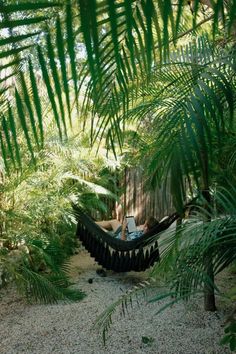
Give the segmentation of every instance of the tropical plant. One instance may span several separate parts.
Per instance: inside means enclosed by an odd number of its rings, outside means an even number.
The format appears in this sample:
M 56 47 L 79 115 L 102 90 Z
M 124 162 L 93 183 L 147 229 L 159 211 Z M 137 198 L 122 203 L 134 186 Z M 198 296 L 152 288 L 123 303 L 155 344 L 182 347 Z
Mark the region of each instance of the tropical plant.
M 68 265 L 65 261 L 66 254 L 62 250 L 62 248 L 58 242 L 50 240 L 46 240 L 46 236 L 40 240 L 30 239 L 26 237 L 21 237 L 21 241 L 23 244 L 16 243 L 15 249 L 9 249 L 9 244 L 4 243 L 0 250 L 1 280 L 1 285 L 7 283 L 12 282 L 16 285 L 18 290 L 31 302 L 49 303 L 58 302 L 59 300 L 68 301 L 73 301 L 82 299 L 84 297 L 84 293 L 80 290 L 69 288 L 70 282 L 68 275 Z M 14 247 L 13 242 L 12 243 L 12 247 Z
M 2 127 L 1 144 L 2 153 L 6 167 L 8 155 L 20 168 L 21 164 L 19 144 L 16 131 L 20 125 L 23 130 L 32 161 L 36 160 L 32 140 L 40 148 L 44 140 L 45 101 L 38 91 L 37 83 L 40 79 L 40 86 L 44 86 L 49 102 L 47 109 L 52 111 L 60 138 L 66 137 L 68 129 L 66 115 L 71 122 L 76 111 L 72 112 L 74 107 L 79 111 L 79 92 L 84 94 L 84 107 L 86 113 L 92 112 L 92 124 L 96 125 L 96 113 L 100 116 L 104 128 L 112 122 L 115 134 L 119 133 L 121 127 L 116 124 L 115 115 L 121 110 L 126 110 L 132 97 L 128 96 L 131 81 L 136 87 L 139 83 L 140 74 L 150 79 L 154 59 L 161 62 L 167 58 L 171 45 L 205 23 L 212 22 L 212 32 L 215 36 L 218 29 L 222 29 L 222 22 L 226 31 L 233 32 L 235 24 L 235 1 L 219 1 L 214 2 L 194 0 L 191 10 L 185 1 L 179 0 L 173 6 L 170 0 L 155 2 L 151 0 L 135 1 L 90 1 L 86 0 L 74 1 L 41 1 L 36 3 L 21 1 L 16 3 L 10 0 L 1 2 L 1 33 L 2 39 L 0 43 L 2 49 L 1 60 L 1 96 Z M 84 61 L 84 47 L 84 42 L 87 53 L 87 65 L 80 65 Z M 106 138 L 112 142 L 113 137 L 110 133 Z M 14 113 L 8 105 L 17 107 Z M 103 128 L 98 130 L 103 134 Z M 35 43 L 31 42 L 35 37 Z
M 210 188 L 217 188 L 224 174 L 224 186 L 228 182 L 225 173 L 225 167 L 233 177 L 235 168 L 232 164 L 230 168 L 224 152 L 232 146 L 227 137 L 235 133 L 235 54 L 232 48 L 213 47 L 206 37 L 200 37 L 195 43 L 190 43 L 176 52 L 172 52 L 168 61 L 159 66 L 153 68 L 153 72 L 147 86 L 145 78 L 143 84 L 136 93 L 136 101 L 133 97 L 133 108 L 124 113 L 117 114 L 117 125 L 122 125 L 125 120 L 126 127 L 129 121 L 136 121 L 140 126 L 144 134 L 149 135 L 149 148 L 145 150 L 146 171 L 151 180 L 152 184 L 163 183 L 170 178 L 171 182 L 171 189 L 177 209 L 181 212 L 183 203 L 189 193 L 194 194 L 194 190 L 202 194 L 209 204 L 211 196 Z M 205 308 L 209 310 L 215 310 L 214 291 L 207 286 Z M 211 267 L 211 256 L 205 255 L 205 265 L 209 270 L 209 277 L 212 272 Z M 204 221 L 210 221 L 207 217 Z
M 67 138 L 68 126 L 66 116 L 72 125 L 82 106 L 86 123 L 91 122 L 92 128 L 92 141 L 105 137 L 111 148 L 115 151 L 114 142 L 117 138 L 120 147 L 122 143 L 122 132 L 125 127 L 127 112 L 139 98 L 139 88 L 143 87 L 144 79 L 148 89 L 158 64 L 174 64 L 169 52 L 179 39 L 197 30 L 201 30 L 206 23 L 212 23 L 211 35 L 216 42 L 222 38 L 218 35 L 218 30 L 223 31 L 225 36 L 224 45 L 230 45 L 222 64 L 207 57 L 202 59 L 205 66 L 198 62 L 194 67 L 193 61 L 200 58 L 191 54 L 191 70 L 186 73 L 185 77 L 190 77 L 191 93 L 187 98 L 187 102 L 176 108 L 183 121 L 177 123 L 177 131 L 169 129 L 168 120 L 161 119 L 156 127 L 164 132 L 165 144 L 173 135 L 179 144 L 177 150 L 171 143 L 172 153 L 166 160 L 169 164 L 162 169 L 162 176 L 168 175 L 166 171 L 176 169 L 178 178 L 174 180 L 176 187 L 182 184 L 183 172 L 199 186 L 206 198 L 210 198 L 209 190 L 208 169 L 212 165 L 215 149 L 210 148 L 216 145 L 222 133 L 226 132 L 233 117 L 234 99 L 235 71 L 233 34 L 235 30 L 235 0 L 210 2 L 205 0 L 190 2 L 191 10 L 185 1 L 180 0 L 172 4 L 170 0 L 116 1 L 111 0 L 101 1 L 80 0 L 64 2 L 43 1 L 36 3 L 19 1 L 16 5 L 13 1 L 1 2 L 2 28 L 8 31 L 0 43 L 3 50 L 1 57 L 6 61 L 1 64 L 1 71 L 10 68 L 10 74 L 3 75 L 2 83 L 2 132 L 0 138 L 1 149 L 5 167 L 9 174 L 11 160 L 15 168 L 22 169 L 20 142 L 17 134 L 20 126 L 23 131 L 31 161 L 35 163 L 37 152 L 43 146 L 45 130 L 44 120 L 47 112 L 52 111 L 59 135 L 62 140 Z M 85 44 L 87 55 L 85 65 L 81 64 L 78 52 L 82 42 Z M 27 41 L 34 36 L 40 37 L 40 45 L 36 44 L 30 47 L 30 59 Z M 23 16 L 27 25 L 23 36 L 20 29 L 24 22 L 18 20 Z M 60 10 L 54 19 L 55 11 L 51 11 L 52 15 L 49 20 L 47 13 L 48 8 Z M 181 188 L 176 201 L 184 200 L 184 188 Z M 41 96 L 37 83 L 37 78 L 45 93 L 47 98 Z M 179 166 L 178 160 L 182 152 L 188 154 Z M 160 102 L 158 100 L 153 108 L 157 117 Z M 37 31 L 30 32 L 32 23 L 37 23 Z M 168 88 L 162 86 L 163 94 L 158 96 L 161 101 Z M 227 122 L 225 131 L 225 108 L 230 119 L 226 118 Z M 181 142 L 190 141 L 190 149 Z M 79 94 L 85 96 L 81 103 Z M 171 111 L 174 119 L 174 104 Z M 219 92 L 220 100 L 215 99 Z M 208 122 L 212 125 L 210 132 Z M 181 93 L 178 99 L 181 104 Z M 161 155 L 168 153 L 163 150 Z M 208 264 L 211 268 L 211 259 Z M 213 145 L 212 136 L 215 140 Z
M 187 301 L 192 297 L 204 293 L 206 284 L 215 288 L 217 295 L 223 299 L 227 298 L 232 300 L 235 296 L 235 288 L 228 296 L 217 284 L 213 284 L 206 271 L 203 260 L 205 254 L 212 253 L 214 277 L 215 276 L 231 265 L 235 264 L 236 256 L 236 234 L 235 230 L 236 224 L 236 214 L 235 202 L 236 190 L 233 186 L 230 192 L 223 188 L 213 195 L 215 204 L 213 208 L 210 204 L 208 211 L 204 208 L 195 206 L 195 210 L 187 221 L 176 229 L 174 228 L 164 232 L 159 238 L 159 245 L 161 258 L 161 262 L 156 264 L 150 274 L 150 279 L 135 286 L 124 294 L 114 303 L 109 306 L 97 319 L 96 325 L 101 332 L 105 341 L 110 327 L 112 323 L 112 317 L 117 308 L 122 308 L 122 314 L 126 314 L 135 302 L 142 303 L 143 299 L 150 302 L 161 302 L 159 312 L 164 310 L 171 305 L 180 301 Z M 234 351 L 235 341 L 235 305 L 228 319 L 225 331 L 226 335 L 222 340 L 222 344 L 229 344 Z M 204 213 L 210 214 L 211 222 L 207 223 L 203 222 L 198 218 Z
M 4 175 L 4 180 L 1 186 L 1 195 L 0 278 L 0 286 L 13 281 L 21 292 L 31 301 L 51 302 L 63 299 L 80 299 L 84 296 L 82 292 L 68 288 L 70 284 L 68 274 L 69 266 L 68 257 L 72 255 L 78 246 L 76 238 L 76 221 L 72 211 L 71 202 L 76 203 L 90 211 L 99 209 L 104 210 L 106 206 L 98 199 L 101 194 L 111 198 L 111 193 L 105 188 L 93 182 L 100 181 L 99 170 L 105 164 L 105 160 L 92 155 L 91 149 L 85 147 L 85 138 L 83 148 L 78 137 L 75 143 L 73 137 L 63 143 L 51 135 L 53 132 L 48 130 L 44 148 L 39 153 L 37 167 L 30 165 L 22 171 L 11 171 L 11 176 Z M 26 153 L 22 161 L 29 159 Z

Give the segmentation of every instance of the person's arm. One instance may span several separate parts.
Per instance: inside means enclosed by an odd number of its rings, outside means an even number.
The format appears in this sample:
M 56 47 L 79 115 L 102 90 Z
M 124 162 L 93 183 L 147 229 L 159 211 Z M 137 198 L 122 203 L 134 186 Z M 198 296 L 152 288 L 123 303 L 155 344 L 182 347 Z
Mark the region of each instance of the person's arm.
M 138 226 L 137 225 L 137 230 L 138 230 L 141 231 L 139 230 L 143 231 L 145 226 L 145 224 L 143 224 Z

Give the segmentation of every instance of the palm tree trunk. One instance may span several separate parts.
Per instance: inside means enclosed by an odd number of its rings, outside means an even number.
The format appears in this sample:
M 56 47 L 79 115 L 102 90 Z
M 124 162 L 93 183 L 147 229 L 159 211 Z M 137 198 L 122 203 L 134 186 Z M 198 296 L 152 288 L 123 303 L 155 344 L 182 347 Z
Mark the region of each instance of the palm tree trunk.
M 211 253 L 206 253 L 203 260 L 205 267 L 205 271 L 210 281 L 210 282 L 204 284 L 204 309 L 207 311 L 212 311 L 212 312 L 216 311 L 215 299 L 214 286 L 214 275 L 212 257 Z M 211 198 L 209 190 L 209 186 L 208 188 L 203 190 L 202 194 L 205 200 L 206 200 L 205 209 L 208 210 L 211 203 Z M 210 217 L 207 217 L 207 218 L 206 222 L 210 222 Z
M 4 207 L 4 192 L 0 192 L 0 238 L 4 237 L 3 236 L 4 230 L 4 219 L 3 215 L 4 215 L 2 211 L 3 211 Z M 4 183 L 4 176 L 2 172 L 0 172 L 0 186 L 3 187 Z
M 204 288 L 204 308 L 206 311 L 210 311 L 212 312 L 216 311 L 215 297 L 214 288 L 214 275 L 212 262 L 212 258 L 210 254 L 207 254 L 205 260 L 204 259 L 206 273 L 209 278 L 211 282 L 211 284 L 209 284 L 205 283 Z

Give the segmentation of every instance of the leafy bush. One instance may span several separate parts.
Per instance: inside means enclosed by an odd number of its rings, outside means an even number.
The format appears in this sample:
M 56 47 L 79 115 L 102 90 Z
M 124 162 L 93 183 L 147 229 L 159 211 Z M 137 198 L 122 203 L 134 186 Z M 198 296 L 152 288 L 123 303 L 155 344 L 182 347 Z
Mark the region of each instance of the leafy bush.
M 67 275 L 69 268 L 68 259 L 75 251 L 78 246 L 76 238 L 76 221 L 72 211 L 71 200 L 81 205 L 86 205 L 86 209 L 103 206 L 99 200 L 98 187 L 94 182 L 96 178 L 94 171 L 95 161 L 83 158 L 87 150 L 80 148 L 75 144 L 72 148 L 69 141 L 61 144 L 56 140 L 52 145 L 51 141 L 40 153 L 37 167 L 29 165 L 24 171 L 18 171 L 12 170 L 11 175 L 4 175 L 0 192 L 1 215 L 0 230 L 0 287 L 10 282 L 14 282 L 21 293 L 25 294 L 29 301 L 53 302 L 63 299 L 80 299 L 85 295 L 81 292 L 69 289 L 70 282 Z M 82 178 L 86 169 L 87 179 Z M 105 188 L 101 189 L 105 194 Z
M 231 351 L 236 351 L 236 321 L 235 319 L 231 319 L 230 323 L 226 326 L 224 332 L 225 332 L 225 336 L 222 338 L 221 343 L 223 345 L 229 345 Z

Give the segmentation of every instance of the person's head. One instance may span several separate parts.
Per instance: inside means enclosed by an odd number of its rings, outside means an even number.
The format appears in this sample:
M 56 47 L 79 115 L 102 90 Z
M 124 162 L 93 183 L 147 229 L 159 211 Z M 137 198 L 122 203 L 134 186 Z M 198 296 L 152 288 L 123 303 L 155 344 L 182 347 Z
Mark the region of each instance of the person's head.
M 155 227 L 155 226 L 159 224 L 158 220 L 152 216 L 151 216 L 147 218 L 144 225 L 144 233 L 148 232 L 150 230 Z

